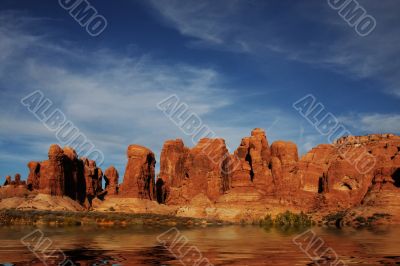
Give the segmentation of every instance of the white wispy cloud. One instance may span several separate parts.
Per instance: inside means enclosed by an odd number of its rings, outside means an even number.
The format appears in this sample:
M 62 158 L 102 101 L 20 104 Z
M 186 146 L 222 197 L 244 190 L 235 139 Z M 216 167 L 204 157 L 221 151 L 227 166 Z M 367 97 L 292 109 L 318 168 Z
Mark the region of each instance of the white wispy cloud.
M 3 147 L 0 153 L 2 159 L 18 157 L 26 161 L 45 158 L 49 144 L 57 142 L 54 133 L 50 132 L 24 107 L 20 103 L 20 99 L 35 90 L 40 89 L 54 104 L 54 108 L 60 108 L 65 114 L 106 156 L 106 163 L 125 164 L 125 148 L 131 143 L 138 143 L 148 146 L 157 152 L 161 149 L 163 141 L 168 138 L 183 136 L 178 127 L 172 124 L 157 107 L 158 102 L 174 93 L 190 106 L 191 110 L 200 115 L 207 115 L 232 103 L 232 99 L 224 93 L 224 89 L 221 83 L 225 77 L 213 69 L 195 66 L 177 62 L 164 62 L 148 55 L 126 56 L 110 50 L 86 50 L 72 44 L 65 46 L 51 40 L 51 32 L 47 31 L 46 36 L 35 35 L 26 29 L 26 24 L 38 26 L 19 12 L 0 13 L 0 46 L 2 50 L 0 58 L 0 85 L 1 89 L 0 138 Z M 24 146 L 24 153 L 5 145 Z M 34 157 L 40 152 L 45 156 Z
M 377 21 L 377 27 L 372 34 L 364 38 L 360 37 L 335 11 L 331 9 L 326 1 L 303 1 L 299 2 L 285 1 L 280 10 L 283 15 L 278 17 L 269 8 L 268 1 L 247 1 L 243 0 L 229 1 L 205 1 L 155 0 L 150 2 L 154 9 L 157 10 L 168 26 L 176 28 L 181 34 L 195 38 L 188 44 L 195 47 L 210 48 L 246 53 L 257 58 L 270 53 L 281 55 L 288 59 L 323 67 L 355 79 L 371 78 L 382 82 L 382 92 L 400 96 L 400 60 L 395 60 L 400 52 L 400 36 L 398 32 L 400 6 L 396 0 L 389 0 L 382 2 L 368 0 L 361 3 L 368 13 L 375 17 Z M 320 30 L 313 35 L 308 35 L 308 28 L 301 28 L 302 23 L 307 23 L 313 28 L 325 27 L 325 32 Z M 293 40 L 293 36 L 297 36 L 299 31 L 305 35 Z M 300 23 L 294 23 L 297 19 Z
M 197 114 L 218 136 L 225 138 L 232 152 L 240 143 L 240 139 L 248 135 L 253 127 L 263 127 L 271 131 L 266 133 L 276 139 L 281 131 L 286 132 L 279 137 L 297 138 L 298 132 L 289 130 L 296 124 L 296 118 L 290 114 L 270 108 L 259 111 L 252 105 L 252 112 L 235 111 L 232 106 L 238 105 L 242 98 L 231 93 L 232 84 L 227 88 L 226 76 L 214 68 L 200 67 L 180 62 L 172 62 L 154 58 L 151 54 L 125 55 L 113 50 L 93 50 L 85 49 L 76 44 L 52 40 L 52 31 L 46 28 L 46 35 L 35 34 L 26 29 L 26 23 L 40 27 L 40 20 L 34 23 L 29 19 L 22 19 L 24 14 L 8 12 L 6 14 L 0 13 L 0 38 L 0 45 L 3 49 L 0 59 L 0 124 L 0 157 L 4 164 L 8 162 L 18 163 L 19 171 L 26 174 L 26 162 L 33 160 L 42 160 L 46 158 L 49 145 L 57 142 L 54 133 L 47 130 L 20 102 L 21 98 L 35 90 L 41 90 L 53 103 L 53 107 L 61 109 L 65 114 L 67 119 L 73 122 L 94 144 L 100 150 L 105 154 L 105 167 L 113 163 L 123 173 L 126 160 L 126 148 L 129 144 L 136 143 L 149 147 L 159 156 L 164 140 L 182 137 L 188 146 L 193 146 L 191 136 L 187 136 L 157 108 L 157 103 L 173 94 L 178 95 L 181 101 L 189 105 L 190 111 Z M 276 116 L 280 117 L 279 123 L 274 124 Z M 15 23 L 16 17 L 20 23 Z
M 356 128 L 357 129 L 365 132 L 386 133 L 396 133 L 400 132 L 400 114 L 384 114 L 374 113 L 372 114 L 351 114 L 344 116 L 338 117 L 339 121 L 352 128 Z
M 263 109 L 248 103 L 245 107 L 241 102 L 244 96 L 231 93 L 234 83 L 227 88 L 227 76 L 212 67 L 201 67 L 181 62 L 164 61 L 149 54 L 125 55 L 113 50 L 103 49 L 90 50 L 73 43 L 53 40 L 51 29 L 45 28 L 46 35 L 40 32 L 41 20 L 32 18 L 20 12 L 0 13 L 0 115 L 0 157 L 5 164 L 18 157 L 22 169 L 29 160 L 41 160 L 45 158 L 49 144 L 57 142 L 54 134 L 50 132 L 31 114 L 20 103 L 20 99 L 32 91 L 39 89 L 61 109 L 66 115 L 106 156 L 105 166 L 114 164 L 123 172 L 126 159 L 125 150 L 130 143 L 138 143 L 149 147 L 159 155 L 163 143 L 166 139 L 183 138 L 186 144 L 191 146 L 190 136 L 186 135 L 157 109 L 157 103 L 172 94 L 177 94 L 181 100 L 189 105 L 191 111 L 199 115 L 203 120 L 218 136 L 226 139 L 231 151 L 238 146 L 242 137 L 247 136 L 252 128 L 259 127 L 267 129 L 267 134 L 270 140 L 285 139 L 295 141 L 303 153 L 312 146 L 326 141 L 315 133 L 312 127 L 304 121 L 292 110 L 280 110 L 266 98 Z M 184 10 L 183 15 L 176 10 L 179 2 L 159 1 L 169 8 L 164 10 L 165 14 L 173 17 L 172 22 L 182 33 L 202 41 L 190 45 L 231 46 L 230 50 L 251 53 L 260 49 L 261 45 L 255 38 L 258 34 L 245 25 L 231 30 L 230 14 L 241 14 L 243 2 L 239 1 L 219 2 L 205 18 L 191 13 L 189 3 Z M 278 41 L 272 39 L 267 45 L 269 50 L 280 53 L 287 53 L 286 47 L 280 46 Z M 196 3 L 195 10 L 206 11 L 208 2 Z M 179 23 L 196 16 L 194 25 L 190 20 L 185 26 Z M 343 55 L 335 64 L 350 61 Z M 226 13 L 221 15 L 226 3 L 228 9 Z M 33 26 L 38 33 L 34 33 L 30 30 Z M 382 128 L 383 125 L 368 129 Z M 202 28 L 207 21 L 211 23 Z

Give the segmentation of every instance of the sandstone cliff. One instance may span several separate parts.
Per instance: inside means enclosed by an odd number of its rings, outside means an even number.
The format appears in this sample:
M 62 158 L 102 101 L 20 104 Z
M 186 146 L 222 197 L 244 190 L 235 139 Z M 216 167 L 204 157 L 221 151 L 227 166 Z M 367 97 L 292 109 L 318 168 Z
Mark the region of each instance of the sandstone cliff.
M 28 162 L 29 173 L 26 184 L 17 173 L 14 180 L 9 175 L 0 191 L 0 198 L 15 196 L 22 196 L 28 193 L 42 193 L 55 196 L 67 196 L 76 201 L 89 207 L 96 198 L 111 202 L 117 202 L 122 198 L 134 198 L 153 201 L 172 206 L 180 206 L 176 214 L 203 217 L 247 217 L 260 216 L 282 209 L 300 210 L 312 213 L 329 213 L 352 209 L 367 211 L 371 213 L 382 211 L 400 216 L 400 137 L 392 134 L 377 134 L 357 137 L 351 136 L 339 139 L 332 144 L 321 144 L 299 158 L 297 147 L 294 143 L 285 141 L 275 141 L 270 145 L 264 130 L 257 128 L 252 131 L 250 136 L 243 138 L 240 144 L 233 154 L 229 153 L 223 139 L 201 139 L 197 145 L 192 148 L 186 147 L 181 139 L 166 141 L 162 149 L 160 161 L 160 172 L 156 180 L 155 173 L 155 157 L 153 152 L 147 148 L 139 145 L 130 145 L 127 150 L 127 163 L 123 181 L 120 185 L 118 171 L 113 167 L 108 168 L 104 174 L 94 161 L 84 158 L 79 158 L 74 150 L 68 147 L 62 149 L 57 145 L 51 145 L 48 154 L 48 160 L 41 162 Z M 105 188 L 101 187 L 104 175 Z

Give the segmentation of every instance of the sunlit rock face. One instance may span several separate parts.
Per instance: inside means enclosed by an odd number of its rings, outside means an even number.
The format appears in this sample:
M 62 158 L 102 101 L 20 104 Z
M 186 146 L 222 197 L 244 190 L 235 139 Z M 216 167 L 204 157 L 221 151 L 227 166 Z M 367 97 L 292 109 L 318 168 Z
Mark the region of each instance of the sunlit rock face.
M 250 137 L 243 138 L 240 145 L 234 153 L 231 160 L 235 160 L 234 166 L 236 166 L 232 173 L 232 182 L 231 184 L 233 188 L 238 187 L 253 187 L 266 192 L 273 192 L 274 189 L 273 184 L 273 177 L 270 169 L 271 155 L 270 149 L 264 130 L 256 128 L 252 131 Z
M 55 196 L 63 196 L 65 192 L 65 188 L 64 184 L 65 178 L 65 173 L 64 169 L 65 157 L 64 152 L 58 145 L 54 144 L 50 146 L 48 154 L 48 160 L 41 163 L 40 174 L 39 190 L 43 193 L 48 194 Z
M 335 212 L 356 207 L 380 208 L 400 215 L 400 137 L 392 134 L 377 134 L 357 137 L 351 136 L 339 139 L 332 144 L 320 144 L 299 158 L 297 145 L 288 141 L 275 141 L 270 146 L 265 131 L 256 127 L 249 136 L 243 138 L 237 149 L 230 154 L 223 139 L 202 139 L 192 148 L 186 147 L 181 139 L 169 140 L 164 143 L 161 153 L 159 175 L 155 178 L 155 154 L 149 149 L 139 145 L 130 145 L 127 150 L 127 161 L 123 183 L 119 184 L 119 174 L 113 165 L 107 169 L 104 174 L 95 161 L 85 158 L 80 158 L 72 148 L 66 147 L 62 149 L 57 145 L 51 145 L 48 154 L 48 161 L 28 163 L 29 173 L 26 184 L 18 173 L 14 179 L 8 176 L 0 192 L 0 197 L 9 197 L 31 193 L 41 193 L 57 196 L 67 196 L 89 208 L 93 208 L 92 202 L 96 199 L 110 201 L 130 198 L 153 201 L 170 206 L 162 206 L 166 208 L 192 206 L 185 211 L 201 216 L 218 205 L 231 216 L 234 212 L 264 215 L 267 208 L 293 208 L 300 210 L 315 212 Z M 105 189 L 101 188 L 104 175 Z
M 276 141 L 269 146 L 265 132 L 258 128 L 251 131 L 251 136 L 243 138 L 239 146 L 233 154 L 228 154 L 222 139 L 214 140 L 206 139 L 202 140 L 192 149 L 186 148 L 181 140 L 170 140 L 165 143 L 161 155 L 161 169 L 157 184 L 158 202 L 172 204 L 181 204 L 189 202 L 191 198 L 199 194 L 205 195 L 209 199 L 215 202 L 237 201 L 242 198 L 245 202 L 258 201 L 265 199 L 276 199 L 282 204 L 297 205 L 306 210 L 316 209 L 322 206 L 329 210 L 353 207 L 362 204 L 377 204 L 390 203 L 389 198 L 399 193 L 400 143 L 400 137 L 389 134 L 342 138 L 331 144 L 321 144 L 299 158 L 298 150 L 296 144 L 286 141 Z M 217 165 L 210 161 L 210 156 L 226 163 Z M 208 152 L 204 152 L 204 147 L 209 147 Z M 384 195 L 386 190 L 386 197 L 380 197 L 375 195 Z M 372 197 L 377 200 L 371 202 Z
M 119 174 L 117 170 L 114 166 L 110 166 L 110 167 L 106 169 L 104 174 L 105 186 L 105 190 L 107 191 L 107 195 L 111 196 L 114 195 L 118 195 L 119 187 Z
M 28 163 L 29 173 L 27 180 L 27 183 L 29 190 L 37 190 L 39 189 L 40 173 L 40 164 L 41 163 L 32 161 Z
M 202 193 L 212 200 L 216 200 L 221 195 L 229 188 L 229 163 L 230 157 L 224 140 L 220 139 L 211 139 L 205 138 L 200 140 L 198 144 L 191 149 L 184 146 L 182 140 L 170 140 L 164 143 L 161 155 L 160 175 L 157 181 L 157 194 L 160 202 L 165 202 L 169 204 L 181 204 L 189 202 L 195 196 Z
M 127 154 L 128 160 L 125 171 L 123 183 L 121 184 L 120 191 L 119 195 L 126 197 L 138 198 L 151 200 L 155 200 L 155 166 L 156 160 L 153 152 L 147 148 L 139 145 L 130 145 L 127 150 Z
M 185 164 L 189 151 L 188 147 L 185 147 L 183 142 L 180 138 L 175 140 L 169 140 L 164 143 L 161 153 L 160 160 L 160 171 L 159 176 L 156 183 L 157 197 L 157 201 L 160 203 L 172 202 L 175 195 L 175 191 L 181 188 L 184 182 L 185 178 Z M 176 201 L 179 202 L 179 197 Z
M 399 201 L 400 197 L 399 173 L 400 165 L 400 137 L 392 134 L 375 134 L 366 136 L 341 138 L 334 144 L 338 154 L 332 161 L 326 174 L 327 182 L 327 186 L 324 192 L 328 199 L 329 205 L 339 205 L 343 207 L 355 206 L 361 204 L 390 207 L 400 207 Z

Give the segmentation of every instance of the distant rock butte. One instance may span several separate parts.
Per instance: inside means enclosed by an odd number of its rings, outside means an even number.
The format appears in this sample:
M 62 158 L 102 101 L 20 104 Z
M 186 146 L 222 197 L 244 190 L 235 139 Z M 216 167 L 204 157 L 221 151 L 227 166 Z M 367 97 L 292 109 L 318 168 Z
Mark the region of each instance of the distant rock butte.
M 94 198 L 107 201 L 107 198 L 135 198 L 154 201 L 167 205 L 182 206 L 195 203 L 199 206 L 199 199 L 204 199 L 204 204 L 222 204 L 244 208 L 262 204 L 276 203 L 282 206 L 295 206 L 305 211 L 336 211 L 361 206 L 400 210 L 400 137 L 392 134 L 377 134 L 365 136 L 352 136 L 340 138 L 332 144 L 320 144 L 299 158 L 296 144 L 286 141 L 275 141 L 270 146 L 264 130 L 257 128 L 252 131 L 250 136 L 243 138 L 238 148 L 230 154 L 223 139 L 201 139 L 197 145 L 192 148 L 186 147 L 181 139 L 169 140 L 164 143 L 160 159 L 160 172 L 156 180 L 155 173 L 156 155 L 149 149 L 139 145 L 130 145 L 127 150 L 127 162 L 123 182 L 119 185 L 119 173 L 112 165 L 103 173 L 94 161 L 84 158 L 79 158 L 72 148 L 67 147 L 63 149 L 56 145 L 51 145 L 46 162 L 28 162 L 29 173 L 26 184 L 17 173 L 14 179 L 7 175 L 1 195 L 13 195 L 13 189 L 25 190 L 57 196 L 67 196 L 87 207 L 91 207 Z M 104 176 L 105 188 L 101 188 Z

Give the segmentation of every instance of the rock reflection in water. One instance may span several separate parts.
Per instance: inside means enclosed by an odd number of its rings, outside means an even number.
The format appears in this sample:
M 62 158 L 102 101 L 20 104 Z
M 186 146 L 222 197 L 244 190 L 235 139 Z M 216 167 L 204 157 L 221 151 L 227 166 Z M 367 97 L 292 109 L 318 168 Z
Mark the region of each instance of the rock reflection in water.
M 182 265 L 169 251 L 157 241 L 157 236 L 169 228 L 149 228 L 142 227 L 124 228 L 65 227 L 63 228 L 42 228 L 43 234 L 53 241 L 52 248 L 62 250 L 67 257 L 77 265 Z M 314 257 L 314 262 L 291 241 L 301 230 L 279 230 L 274 228 L 266 229 L 255 226 L 228 226 L 205 228 L 183 229 L 179 232 L 188 239 L 189 245 L 197 247 L 206 258 L 215 265 L 330 265 L 329 257 Z M 357 230 L 347 228 L 342 230 L 334 229 L 312 228 L 316 234 L 324 240 L 326 246 L 331 247 L 347 265 L 400 265 L 400 240 L 397 236 L 400 232 L 400 227 L 393 227 Z M 30 227 L 9 227 L 0 229 L 0 264 L 7 265 L 44 265 L 41 261 L 37 258 L 20 242 L 20 238 L 32 231 Z M 56 261 L 46 260 L 47 265 L 59 265 Z

